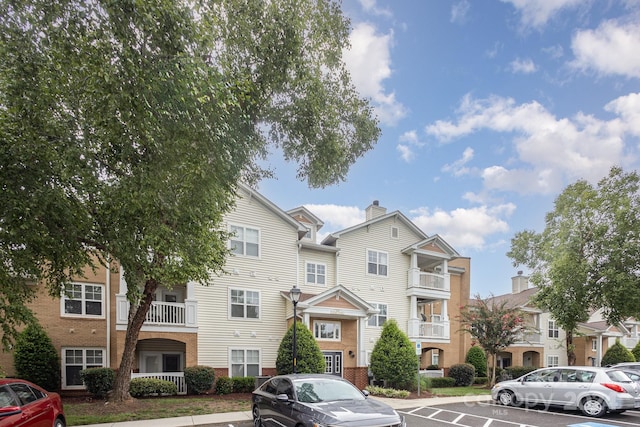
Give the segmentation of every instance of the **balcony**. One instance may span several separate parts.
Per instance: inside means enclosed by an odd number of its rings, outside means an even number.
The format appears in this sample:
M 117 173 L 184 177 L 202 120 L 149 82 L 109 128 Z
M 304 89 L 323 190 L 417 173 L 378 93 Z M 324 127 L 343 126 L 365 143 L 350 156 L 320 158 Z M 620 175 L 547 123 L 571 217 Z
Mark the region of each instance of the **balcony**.
M 450 336 L 450 322 L 446 321 L 436 322 L 426 322 L 415 319 L 411 319 L 408 323 L 409 339 L 426 340 L 440 342 L 449 342 Z
M 144 322 L 142 331 L 147 330 L 197 333 L 197 301 L 189 299 L 182 302 L 170 302 L 154 301 L 151 305 Z M 130 305 L 125 295 L 119 294 L 116 297 L 116 326 L 117 330 L 125 330 L 128 323 L 128 314 Z
M 542 337 L 541 333 L 537 332 L 530 332 L 528 333 L 522 334 L 514 344 L 517 345 L 542 345 Z
M 629 349 L 633 349 L 640 341 L 640 337 L 622 337 L 620 341 L 623 345 Z
M 450 281 L 449 274 L 441 274 L 421 271 L 414 268 L 408 270 L 408 295 L 414 295 L 419 297 L 437 299 L 450 299 Z
M 145 319 L 145 324 L 150 325 L 152 324 L 157 325 L 163 325 L 186 326 L 186 308 L 184 303 L 153 302 Z

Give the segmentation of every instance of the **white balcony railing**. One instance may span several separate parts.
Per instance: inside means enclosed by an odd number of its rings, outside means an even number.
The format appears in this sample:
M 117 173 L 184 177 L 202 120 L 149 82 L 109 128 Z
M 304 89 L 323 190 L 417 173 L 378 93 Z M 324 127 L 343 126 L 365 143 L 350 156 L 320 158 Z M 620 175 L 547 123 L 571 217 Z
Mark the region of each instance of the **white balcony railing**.
M 450 339 L 450 322 L 446 321 L 436 322 L 425 322 L 415 319 L 409 320 L 408 328 L 409 336 L 416 339 Z
M 539 344 L 542 343 L 542 337 L 541 333 L 537 332 L 531 332 L 523 334 L 518 338 L 517 343 Z
M 622 337 L 621 339 L 621 343 L 626 347 L 630 349 L 632 349 L 637 345 L 640 340 L 640 337 Z
M 159 373 L 132 373 L 130 378 L 152 378 L 174 382 L 177 386 L 179 396 L 187 394 L 187 388 L 183 372 L 161 372 Z
M 145 324 L 168 325 L 185 325 L 185 304 L 183 303 L 153 302 L 145 319 Z
M 446 275 L 434 273 L 420 271 L 417 269 L 410 269 L 408 272 L 408 288 L 418 288 L 428 290 L 442 291 L 449 292 L 450 288 L 449 275 Z

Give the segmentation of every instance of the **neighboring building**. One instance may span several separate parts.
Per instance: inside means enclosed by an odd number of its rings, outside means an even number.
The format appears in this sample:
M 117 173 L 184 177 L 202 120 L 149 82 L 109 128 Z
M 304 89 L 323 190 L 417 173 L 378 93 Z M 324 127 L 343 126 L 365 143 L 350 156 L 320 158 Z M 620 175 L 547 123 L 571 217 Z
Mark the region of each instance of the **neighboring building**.
M 229 257 L 225 266 L 226 274 L 212 277 L 208 287 L 189 283 L 171 289 L 159 288 L 137 342 L 134 376 L 155 376 L 175 381 L 184 393 L 183 368 L 197 364 L 215 367 L 218 376 L 259 376 L 275 374 L 275 361 L 281 340 L 293 319 L 293 307 L 288 293 L 296 285 L 302 292 L 297 308 L 298 318 L 312 331 L 324 354 L 328 373 L 343 376 L 363 388 L 368 382 L 368 360 L 386 319 L 395 319 L 412 341 L 420 343 L 422 368 L 435 364 L 445 368 L 463 361 L 471 340 L 453 320 L 470 298 L 470 259 L 461 256 L 438 235 L 428 236 L 399 211 L 389 213 L 376 201 L 367 208 L 364 223 L 331 234 L 317 244 L 316 238 L 323 222 L 303 206 L 286 212 L 255 191 L 241 184 L 236 208 L 224 218 L 226 225 L 235 235 L 228 244 L 235 256 Z M 78 374 L 83 369 L 95 366 L 117 367 L 123 352 L 129 305 L 126 299 L 126 284 L 117 263 L 94 271 L 87 269 L 87 278 L 74 281 L 71 294 L 58 301 L 42 293 L 32 307 L 62 356 L 63 391 L 84 390 Z M 0 365 L 11 375 L 13 362 L 11 352 L 0 355 Z

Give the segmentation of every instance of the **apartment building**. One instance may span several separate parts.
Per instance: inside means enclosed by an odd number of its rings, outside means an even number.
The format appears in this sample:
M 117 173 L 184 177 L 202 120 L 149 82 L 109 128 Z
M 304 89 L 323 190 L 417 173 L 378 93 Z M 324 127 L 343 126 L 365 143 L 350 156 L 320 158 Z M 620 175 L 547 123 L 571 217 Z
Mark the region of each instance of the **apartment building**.
M 470 288 L 470 259 L 461 255 L 438 235 L 427 235 L 399 211 L 389 212 L 375 200 L 366 210 L 366 221 L 318 239 L 323 222 L 305 207 L 285 211 L 248 186 L 240 185 L 236 208 L 225 217 L 225 224 L 235 235 L 228 244 L 234 254 L 227 261 L 224 274 L 212 276 L 207 286 L 190 283 L 159 289 L 141 331 L 136 350 L 133 376 L 153 376 L 175 381 L 184 393 L 183 368 L 197 364 L 215 367 L 218 376 L 267 376 L 275 374 L 275 362 L 280 341 L 293 320 L 293 306 L 288 292 L 295 286 L 302 291 L 296 310 L 297 316 L 314 334 L 327 362 L 327 373 L 343 376 L 363 388 L 368 382 L 368 361 L 386 319 L 395 319 L 413 342 L 419 343 L 421 367 L 435 364 L 445 368 L 463 361 L 471 341 L 455 320 L 460 307 L 468 303 Z M 101 366 L 117 367 L 122 355 L 129 308 L 126 293 L 127 286 L 117 262 L 75 280 L 70 295 L 57 300 L 41 292 L 33 309 L 61 354 L 63 391 L 83 390 L 78 372 L 88 367 Z M 0 364 L 9 374 L 13 370 L 11 353 L 0 354 Z

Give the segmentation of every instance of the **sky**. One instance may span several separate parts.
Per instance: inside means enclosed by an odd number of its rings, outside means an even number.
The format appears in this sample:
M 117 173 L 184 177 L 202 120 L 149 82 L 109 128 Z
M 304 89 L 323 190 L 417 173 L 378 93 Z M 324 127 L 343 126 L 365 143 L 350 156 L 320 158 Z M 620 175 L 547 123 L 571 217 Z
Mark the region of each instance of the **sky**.
M 389 212 L 400 210 L 429 236 L 440 235 L 461 255 L 471 258 L 471 294 L 484 297 L 511 292 L 511 277 L 524 267 L 515 267 L 507 256 L 514 234 L 524 230 L 543 231 L 545 213 L 552 211 L 555 198 L 569 185 L 583 178 L 595 185 L 615 165 L 627 172 L 638 168 L 640 145 L 640 1 L 636 0 L 436 0 L 342 0 L 342 10 L 351 19 L 350 47 L 343 55 L 359 93 L 373 104 L 382 134 L 375 147 L 353 165 L 345 182 L 322 189 L 312 189 L 295 178 L 296 166 L 272 157 L 276 178 L 262 181 L 258 191 L 285 210 L 303 205 L 324 221 L 321 236 L 365 221 L 365 209 L 376 199 Z

